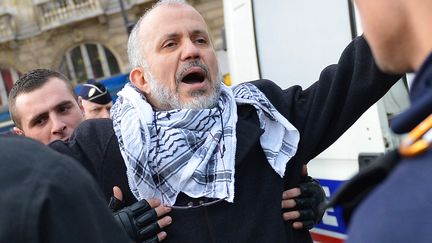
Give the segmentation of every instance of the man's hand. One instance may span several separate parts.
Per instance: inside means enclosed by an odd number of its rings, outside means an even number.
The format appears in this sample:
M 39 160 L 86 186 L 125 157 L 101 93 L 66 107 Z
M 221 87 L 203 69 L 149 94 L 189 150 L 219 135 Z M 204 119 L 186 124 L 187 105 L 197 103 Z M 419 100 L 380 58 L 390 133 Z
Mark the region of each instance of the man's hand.
M 293 229 L 310 229 L 321 220 L 323 213 L 321 209 L 325 201 L 325 194 L 319 183 L 319 182 L 308 176 L 306 166 L 304 166 L 302 175 L 304 176 L 302 181 L 299 186 L 283 192 L 282 199 L 283 219 L 287 221 L 289 220 L 293 221 Z
M 156 243 L 161 241 L 166 238 L 167 234 L 163 231 L 160 230 L 173 222 L 170 216 L 163 216 L 172 210 L 170 208 L 161 205 L 159 200 L 157 199 L 142 200 L 133 204 L 133 205 L 118 210 L 121 206 L 122 193 L 118 187 L 113 188 L 114 195 L 109 204 L 109 208 L 114 211 L 113 215 L 115 219 L 119 224 L 128 234 L 133 241 L 139 243 Z

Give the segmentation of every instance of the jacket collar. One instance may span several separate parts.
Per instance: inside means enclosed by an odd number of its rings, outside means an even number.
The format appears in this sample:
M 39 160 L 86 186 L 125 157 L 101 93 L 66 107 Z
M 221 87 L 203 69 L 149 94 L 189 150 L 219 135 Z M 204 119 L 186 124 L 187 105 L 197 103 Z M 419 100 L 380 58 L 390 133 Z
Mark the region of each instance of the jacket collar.
M 394 132 L 400 134 L 406 133 L 410 131 L 418 124 L 422 121 L 428 116 L 432 113 L 432 52 L 425 61 L 420 69 L 417 73 L 413 83 L 411 87 L 410 94 L 411 105 L 410 108 L 399 115 L 393 118 L 391 122 L 391 127 Z

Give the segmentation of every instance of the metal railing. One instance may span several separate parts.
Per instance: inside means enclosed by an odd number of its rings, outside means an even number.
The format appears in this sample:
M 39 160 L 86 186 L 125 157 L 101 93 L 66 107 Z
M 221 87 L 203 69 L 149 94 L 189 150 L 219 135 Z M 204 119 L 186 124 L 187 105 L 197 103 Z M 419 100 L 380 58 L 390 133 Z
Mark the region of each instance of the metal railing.
M 41 29 L 44 30 L 50 29 L 69 23 L 92 17 L 102 14 L 103 10 L 99 1 L 100 0 L 49 0 L 36 5 L 37 11 L 39 14 L 39 21 Z

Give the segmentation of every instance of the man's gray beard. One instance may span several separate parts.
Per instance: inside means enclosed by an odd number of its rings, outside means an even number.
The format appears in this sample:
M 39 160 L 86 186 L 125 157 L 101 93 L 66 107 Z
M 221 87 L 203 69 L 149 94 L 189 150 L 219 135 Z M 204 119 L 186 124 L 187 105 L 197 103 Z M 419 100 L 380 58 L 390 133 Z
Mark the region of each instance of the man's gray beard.
M 169 88 L 162 85 L 160 81 L 155 78 L 149 71 L 145 71 L 146 80 L 149 82 L 153 98 L 159 102 L 160 107 L 157 107 L 161 110 L 182 109 L 206 109 L 215 107 L 217 105 L 220 94 L 222 78 L 222 74 L 218 73 L 216 82 L 212 82 L 212 90 L 211 94 L 207 96 L 201 91 L 193 91 L 190 95 L 194 98 L 187 102 L 181 102 L 180 98 L 178 93 L 173 93 Z

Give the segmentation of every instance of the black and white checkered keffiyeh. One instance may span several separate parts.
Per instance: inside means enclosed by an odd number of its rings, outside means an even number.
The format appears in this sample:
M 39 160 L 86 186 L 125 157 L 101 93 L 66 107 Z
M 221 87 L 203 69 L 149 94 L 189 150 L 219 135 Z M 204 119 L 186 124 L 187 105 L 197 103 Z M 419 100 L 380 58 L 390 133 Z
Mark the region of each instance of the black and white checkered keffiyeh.
M 154 111 L 143 94 L 136 90 L 131 84 L 127 84 L 118 94 L 118 98 L 111 112 L 115 132 L 119 142 L 121 152 L 126 164 L 130 189 L 138 200 L 152 198 L 160 198 L 164 204 L 174 205 L 178 193 L 182 192 L 191 197 L 224 198 L 229 202 L 234 202 L 234 181 L 236 142 L 237 104 L 250 104 L 255 107 L 260 121 L 260 126 L 265 132 L 261 135 L 260 142 L 268 161 L 274 170 L 282 177 L 287 163 L 296 152 L 299 139 L 299 133 L 295 127 L 279 113 L 260 90 L 251 84 L 242 84 L 231 89 L 222 84 L 221 93 L 217 107 L 208 109 L 181 109 L 166 111 Z

